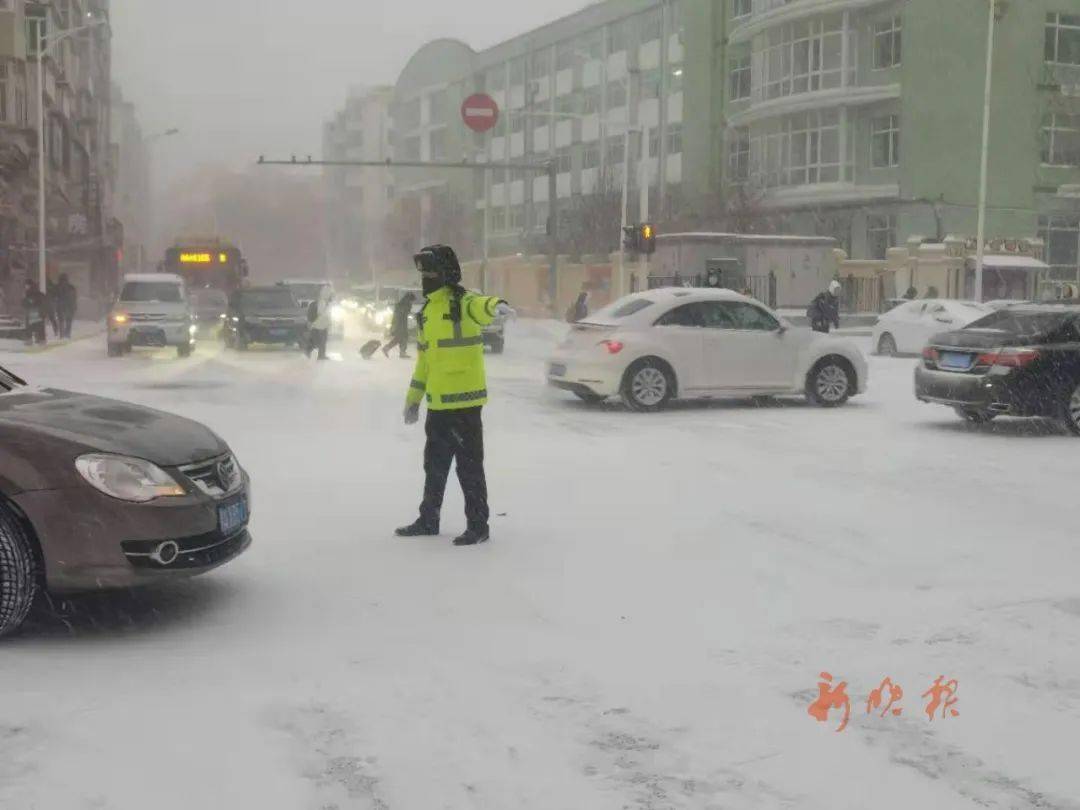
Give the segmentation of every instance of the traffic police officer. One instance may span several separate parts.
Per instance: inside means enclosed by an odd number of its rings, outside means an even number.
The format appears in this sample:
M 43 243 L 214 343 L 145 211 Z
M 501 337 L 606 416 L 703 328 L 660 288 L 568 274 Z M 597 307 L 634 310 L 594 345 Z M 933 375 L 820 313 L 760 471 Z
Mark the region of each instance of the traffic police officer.
M 488 401 L 484 363 L 482 328 L 514 312 L 504 300 L 470 293 L 461 287 L 461 268 L 453 249 L 447 246 L 437 245 L 425 248 L 413 258 L 421 276 L 426 303 L 418 318 L 417 360 L 403 416 L 407 425 L 417 423 L 421 401 L 427 401 L 425 465 L 426 483 L 418 521 L 395 532 L 404 537 L 439 535 L 441 509 L 451 462 L 456 461 L 457 473 L 465 498 L 467 530 L 453 541 L 456 546 L 474 545 L 489 540 L 489 512 L 483 458 L 482 406 Z

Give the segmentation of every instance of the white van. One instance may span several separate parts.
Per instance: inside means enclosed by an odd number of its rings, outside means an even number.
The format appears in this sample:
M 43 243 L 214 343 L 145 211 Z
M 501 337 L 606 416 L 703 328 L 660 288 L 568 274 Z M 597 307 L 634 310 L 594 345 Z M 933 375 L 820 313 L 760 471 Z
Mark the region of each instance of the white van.
M 108 314 L 107 347 L 109 357 L 119 357 L 136 347 L 156 347 L 175 346 L 180 357 L 188 357 L 193 352 L 196 329 L 184 280 L 179 275 L 160 274 L 134 274 L 124 276 L 120 296 Z

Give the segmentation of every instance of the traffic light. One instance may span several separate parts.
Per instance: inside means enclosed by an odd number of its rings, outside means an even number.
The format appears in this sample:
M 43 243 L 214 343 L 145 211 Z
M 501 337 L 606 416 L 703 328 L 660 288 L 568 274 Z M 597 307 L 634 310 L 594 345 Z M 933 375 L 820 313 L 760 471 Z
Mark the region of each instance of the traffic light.
M 656 246 L 656 234 L 654 226 L 650 223 L 643 223 L 638 226 L 638 252 L 647 255 L 655 254 Z
M 650 223 L 642 223 L 628 226 L 624 229 L 623 242 L 624 250 L 628 252 L 643 255 L 650 255 L 654 253 L 656 248 L 656 234 L 654 226 Z

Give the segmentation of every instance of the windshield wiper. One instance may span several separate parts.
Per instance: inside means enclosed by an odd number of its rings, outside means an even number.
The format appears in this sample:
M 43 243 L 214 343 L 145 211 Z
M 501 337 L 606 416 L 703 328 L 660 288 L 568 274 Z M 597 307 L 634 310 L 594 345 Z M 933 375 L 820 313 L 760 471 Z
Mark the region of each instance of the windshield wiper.
M 0 365 L 0 373 L 6 376 L 18 385 L 26 386 L 29 384 L 24 380 L 4 367 Z M 7 390 L 11 390 L 10 386 Z

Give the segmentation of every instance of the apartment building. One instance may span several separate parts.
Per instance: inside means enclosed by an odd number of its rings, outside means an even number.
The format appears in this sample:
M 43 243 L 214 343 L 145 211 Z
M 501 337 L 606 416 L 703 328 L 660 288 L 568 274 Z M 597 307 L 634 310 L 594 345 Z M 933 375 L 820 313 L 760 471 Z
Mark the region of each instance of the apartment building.
M 122 244 L 122 228 L 112 215 L 115 172 L 110 113 L 111 33 L 107 24 L 67 37 L 45 49 L 43 94 L 36 83 L 41 32 L 48 36 L 84 26 L 89 19 L 108 19 L 109 0 L 51 0 L 47 2 L 0 0 L 0 248 L 0 278 L 8 289 L 16 288 L 25 276 L 37 277 L 37 127 L 39 98 L 44 97 L 45 114 L 48 262 L 50 275 L 66 271 L 86 297 L 106 299 L 116 287 L 118 252 Z
M 324 168 L 324 190 L 326 202 L 326 249 L 328 272 L 332 277 L 362 279 L 370 278 L 386 266 L 385 227 L 389 213 L 389 202 L 393 195 L 390 169 L 329 166 Z M 389 111 L 393 88 L 356 86 L 349 90 L 344 107 L 323 127 L 323 154 L 325 160 L 385 161 L 390 154 L 389 137 Z
M 139 121 L 135 105 L 124 98 L 121 88 L 114 83 L 111 89 L 112 164 L 114 171 L 113 213 L 123 228 L 123 250 L 119 257 L 121 273 L 144 271 L 156 265 L 158 258 L 153 252 L 154 223 L 151 202 L 150 150 L 156 136 L 147 138 Z
M 458 41 L 440 40 L 426 44 L 410 59 L 395 87 L 392 139 L 395 159 L 467 161 L 507 166 L 558 164 L 557 192 L 566 228 L 575 198 L 621 192 L 625 148 L 629 142 L 631 208 L 636 214 L 641 178 L 648 184 L 654 211 L 671 197 L 683 179 L 682 146 L 685 4 L 695 0 L 611 0 L 590 5 L 578 12 L 479 52 Z M 461 228 L 463 213 L 470 218 L 469 231 L 475 235 L 470 253 L 480 254 L 485 233 L 491 253 L 516 252 L 546 234 L 549 212 L 548 179 L 540 172 L 506 168 L 490 172 L 410 170 L 397 172 L 398 209 L 427 240 Z M 489 93 L 502 110 L 497 127 L 487 133 L 475 136 L 461 125 L 460 104 L 475 91 Z
M 883 257 L 888 248 L 916 235 L 934 238 L 950 233 L 972 235 L 976 231 L 988 17 L 986 0 L 726 0 L 716 12 L 726 36 L 716 39 L 724 72 L 722 117 L 722 185 L 747 184 L 772 210 L 786 212 L 785 229 L 834 235 L 858 257 Z M 988 236 L 1007 238 L 1041 235 L 1047 241 L 1049 262 L 1074 278 L 1080 270 L 1080 1 L 1075 0 L 997 0 L 990 138 Z

